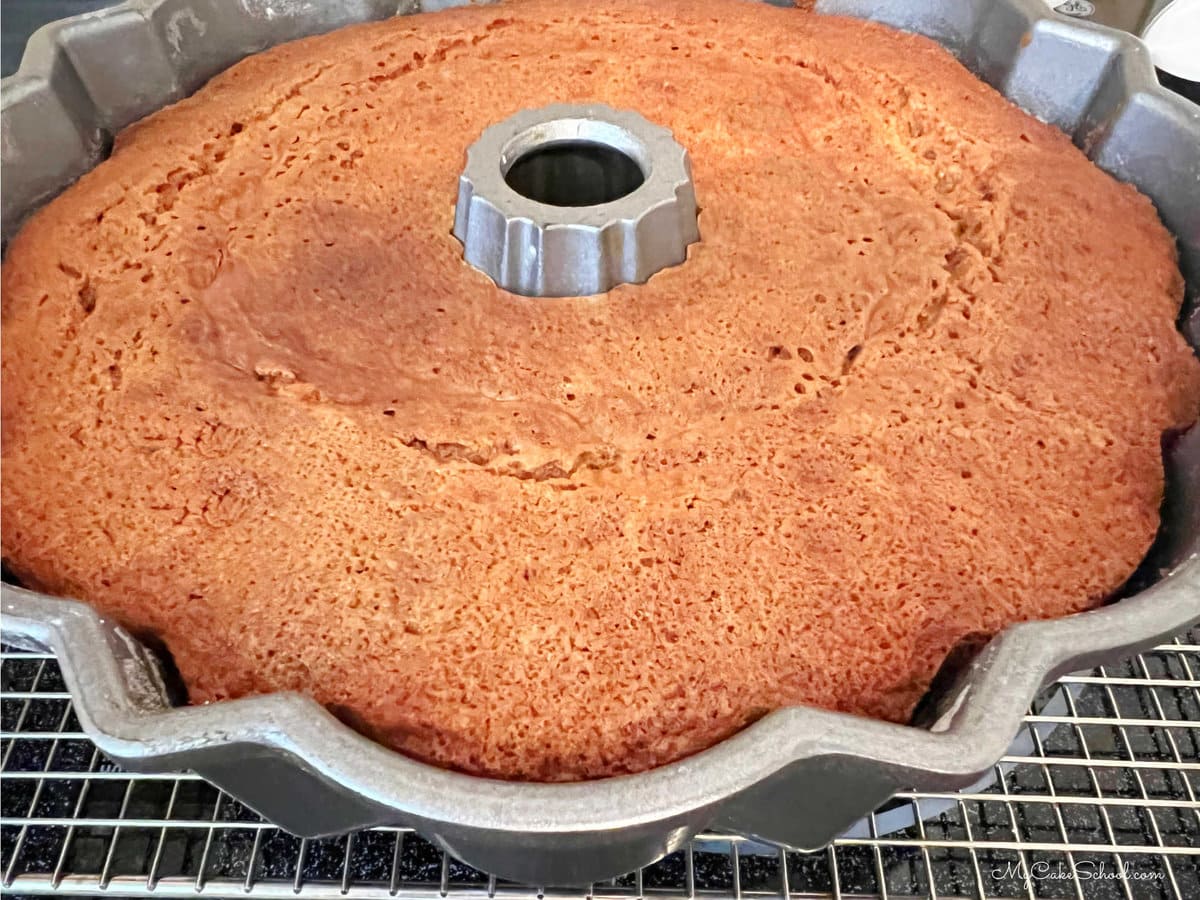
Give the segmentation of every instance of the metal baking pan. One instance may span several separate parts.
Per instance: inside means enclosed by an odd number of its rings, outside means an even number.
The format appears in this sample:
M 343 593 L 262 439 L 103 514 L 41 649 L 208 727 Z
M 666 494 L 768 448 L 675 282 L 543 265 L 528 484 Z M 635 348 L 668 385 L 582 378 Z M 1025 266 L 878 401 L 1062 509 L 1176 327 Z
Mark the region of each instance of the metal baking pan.
M 726 829 L 802 849 L 820 848 L 899 789 L 944 790 L 975 783 L 1004 752 L 1036 690 L 1050 679 L 1153 644 L 1200 619 L 1200 429 L 1193 429 L 1167 454 L 1168 490 L 1160 538 L 1126 598 L 1099 611 L 1007 628 L 929 699 L 924 727 L 903 726 L 809 708 L 780 709 L 706 752 L 645 773 L 576 784 L 532 784 L 495 781 L 446 771 L 403 757 L 349 730 L 311 700 L 296 694 L 277 694 L 195 707 L 171 708 L 157 664 L 147 650 L 84 604 L 54 599 L 6 585 L 1 589 L 7 640 L 57 653 L 83 728 L 107 755 L 134 771 L 193 770 L 291 832 L 314 837 L 382 823 L 411 826 L 456 856 L 486 872 L 537 884 L 587 883 L 634 869 L 676 849 L 705 827 Z M 392 0 L 135 0 L 111 9 L 50 25 L 33 36 L 19 73 L 3 82 L 3 235 L 9 238 L 25 216 L 103 158 L 114 132 L 190 91 L 250 52 L 355 21 L 417 11 L 419 3 Z M 872 18 L 933 37 L 1024 109 L 1068 132 L 1097 164 L 1151 196 L 1178 241 L 1190 300 L 1180 325 L 1195 347 L 1200 340 L 1200 108 L 1159 87 L 1145 46 L 1123 33 L 1055 17 L 1039 0 L 822 0 L 818 10 Z M 456 5 L 456 0 L 436 0 L 425 8 Z

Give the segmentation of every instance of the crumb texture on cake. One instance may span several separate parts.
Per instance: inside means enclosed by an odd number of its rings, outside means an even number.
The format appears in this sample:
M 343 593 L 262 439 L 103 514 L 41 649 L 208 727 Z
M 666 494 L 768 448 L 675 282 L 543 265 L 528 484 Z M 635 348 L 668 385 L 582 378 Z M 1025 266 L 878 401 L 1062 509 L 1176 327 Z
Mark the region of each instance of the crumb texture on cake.
M 120 136 L 112 157 L 26 223 L 3 263 L 3 555 L 20 578 L 49 592 L 78 597 L 169 646 L 196 702 L 285 689 L 304 691 L 377 740 L 440 766 L 508 778 L 567 781 L 641 770 L 699 751 L 773 708 L 804 703 L 903 722 L 958 639 L 1098 605 L 1130 575 L 1155 536 L 1162 490 L 1161 435 L 1196 418 L 1200 367 L 1174 326 L 1183 293 L 1173 242 L 1147 199 L 1093 167 L 1065 136 L 1023 114 L 929 41 L 871 25 L 734 0 L 520 0 L 354 27 L 251 57 Z M 464 262 L 450 225 L 465 148 L 489 125 L 523 108 L 591 100 L 634 110 L 671 130 L 692 155 L 703 235 L 685 264 L 602 297 L 533 300 L 505 294 Z

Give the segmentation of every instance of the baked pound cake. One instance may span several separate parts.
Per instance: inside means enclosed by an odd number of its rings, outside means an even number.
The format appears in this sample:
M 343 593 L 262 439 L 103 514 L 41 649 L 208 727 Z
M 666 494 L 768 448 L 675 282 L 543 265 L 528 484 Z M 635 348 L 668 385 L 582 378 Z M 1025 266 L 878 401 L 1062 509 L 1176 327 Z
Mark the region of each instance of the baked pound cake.
M 1147 199 L 1093 167 L 1064 135 L 1022 113 L 930 41 L 868 24 L 734 0 L 520 0 L 349 28 L 256 55 L 120 135 L 113 156 L 32 218 L 12 243 L 3 270 L 3 555 L 19 579 L 46 592 L 80 598 L 170 649 L 195 703 L 278 690 L 304 691 L 377 741 L 441 766 L 508 779 L 575 780 L 648 769 L 708 747 L 772 708 L 801 703 L 904 722 L 954 644 L 1022 620 L 1061 616 L 1101 604 L 1133 571 L 1155 537 L 1163 485 L 1160 438 L 1197 417 L 1200 366 L 1174 326 L 1183 293 L 1172 240 Z M 692 156 L 703 234 L 684 264 L 597 298 L 530 299 L 505 293 L 467 264 L 450 228 L 465 148 L 492 122 L 555 102 L 601 102 L 669 128 Z

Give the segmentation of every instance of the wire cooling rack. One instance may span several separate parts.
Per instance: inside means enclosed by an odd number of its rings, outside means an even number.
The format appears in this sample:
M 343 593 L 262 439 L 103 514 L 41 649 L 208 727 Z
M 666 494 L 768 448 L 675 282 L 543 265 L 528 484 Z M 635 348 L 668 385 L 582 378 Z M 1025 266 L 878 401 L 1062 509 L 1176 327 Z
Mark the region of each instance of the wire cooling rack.
M 135 775 L 110 763 L 83 735 L 53 656 L 4 648 L 0 660 L 0 872 L 4 893 L 133 896 L 424 898 L 664 898 L 822 897 L 1123 898 L 1200 899 L 1200 631 L 1113 666 L 1063 680 L 1044 691 L 1034 703 L 1009 754 L 996 767 L 993 782 L 962 793 L 904 793 L 826 850 L 809 854 L 783 851 L 727 834 L 702 835 L 685 851 L 622 878 L 576 890 L 508 883 L 462 865 L 408 830 L 380 828 L 328 840 L 300 840 L 264 822 L 247 808 L 193 775 Z

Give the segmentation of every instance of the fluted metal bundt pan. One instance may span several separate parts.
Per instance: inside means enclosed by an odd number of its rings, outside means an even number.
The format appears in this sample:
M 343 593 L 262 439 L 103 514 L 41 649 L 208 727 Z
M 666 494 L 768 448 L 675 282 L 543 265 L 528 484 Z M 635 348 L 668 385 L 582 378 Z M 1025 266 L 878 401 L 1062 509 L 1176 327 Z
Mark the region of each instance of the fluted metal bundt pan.
M 698 211 L 687 151 L 675 141 L 670 131 L 629 110 L 615 110 L 602 104 L 555 104 L 542 109 L 524 110 L 488 128 L 466 151 L 466 165 L 461 176 L 453 233 L 464 244 L 464 258 L 505 290 L 528 296 L 551 297 L 595 295 L 626 283 L 643 283 L 660 270 L 685 262 L 688 245 L 699 240 Z
M 135 771 L 194 770 L 285 828 L 310 837 L 383 823 L 410 825 L 464 861 L 502 876 L 544 884 L 585 882 L 626 872 L 674 850 L 700 829 L 716 826 L 806 849 L 823 845 L 899 789 L 943 790 L 973 783 L 1003 754 L 1032 695 L 1049 679 L 1150 645 L 1200 619 L 1200 429 L 1195 429 L 1168 454 L 1169 487 L 1162 536 L 1136 583 L 1152 585 L 1104 609 L 1064 619 L 1013 626 L 992 641 L 950 687 L 933 698 L 930 727 L 907 727 L 802 707 L 777 711 L 706 752 L 643 774 L 575 784 L 505 783 L 448 772 L 402 757 L 350 731 L 312 701 L 295 694 L 278 694 L 196 707 L 170 708 L 155 662 L 137 643 L 85 605 L 3 587 L 6 639 L 57 653 L 83 727 L 106 754 Z M 51 25 L 33 37 L 20 72 L 3 83 L 3 233 L 9 237 L 25 216 L 102 158 L 113 132 L 189 92 L 237 59 L 277 43 L 357 21 L 417 10 L 412 0 L 319 0 L 135 0 L 107 11 Z M 823 0 L 820 10 L 872 18 L 927 35 L 949 47 L 965 64 L 1030 112 L 1066 130 L 1097 164 L 1148 193 L 1179 240 L 1192 311 L 1182 323 L 1194 346 L 1200 337 L 1200 109 L 1159 87 L 1145 47 L 1125 34 L 1053 17 L 1039 0 Z

